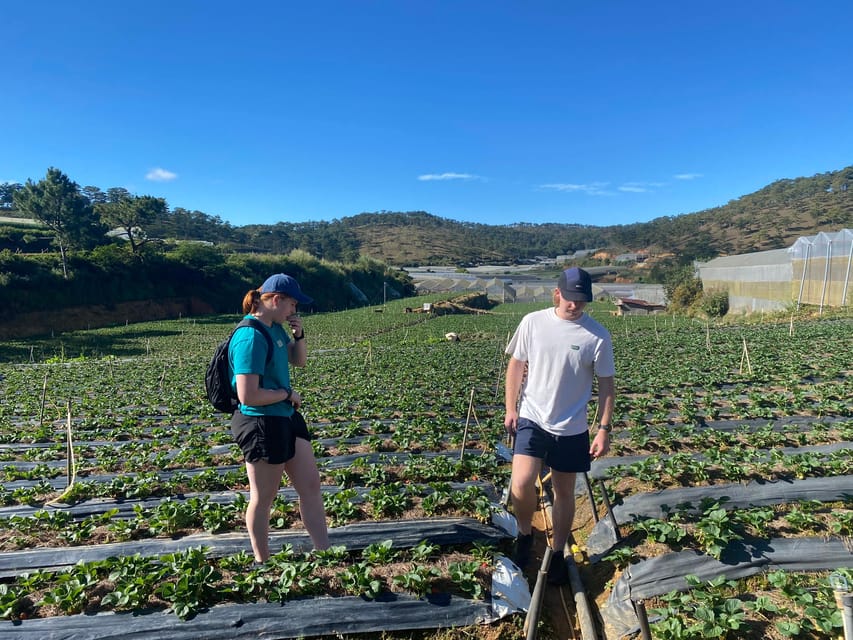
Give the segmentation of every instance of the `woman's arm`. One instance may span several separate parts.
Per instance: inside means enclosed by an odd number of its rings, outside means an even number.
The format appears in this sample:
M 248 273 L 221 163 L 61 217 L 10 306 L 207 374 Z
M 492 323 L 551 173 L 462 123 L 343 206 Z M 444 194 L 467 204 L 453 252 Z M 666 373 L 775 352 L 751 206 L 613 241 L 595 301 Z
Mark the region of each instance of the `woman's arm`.
M 287 389 L 266 389 L 259 386 L 260 382 L 260 376 L 256 374 L 237 374 L 236 379 L 237 395 L 241 404 L 252 406 L 265 406 L 288 400 L 292 400 L 295 393 Z

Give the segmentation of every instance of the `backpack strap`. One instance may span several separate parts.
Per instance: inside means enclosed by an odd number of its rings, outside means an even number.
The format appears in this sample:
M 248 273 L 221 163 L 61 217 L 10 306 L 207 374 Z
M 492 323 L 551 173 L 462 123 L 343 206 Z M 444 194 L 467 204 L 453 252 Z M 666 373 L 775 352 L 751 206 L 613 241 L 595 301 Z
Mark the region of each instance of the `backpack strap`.
M 272 338 L 267 330 L 266 326 L 260 321 L 255 318 L 243 318 L 235 327 L 231 334 L 232 336 L 236 330 L 242 327 L 250 326 L 263 335 L 267 344 L 266 365 L 271 362 L 274 348 Z

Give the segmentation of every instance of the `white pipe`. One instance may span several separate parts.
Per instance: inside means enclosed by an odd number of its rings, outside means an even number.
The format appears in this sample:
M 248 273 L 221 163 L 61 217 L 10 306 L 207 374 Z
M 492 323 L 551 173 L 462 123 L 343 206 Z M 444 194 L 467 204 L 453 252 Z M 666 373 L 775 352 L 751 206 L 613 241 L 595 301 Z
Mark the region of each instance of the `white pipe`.
M 847 302 L 847 298 L 848 284 L 850 279 L 851 267 L 851 262 L 853 262 L 853 240 L 850 244 L 850 249 L 848 255 L 848 260 L 845 277 L 842 294 L 841 303 L 841 307 L 846 306 Z
M 803 262 L 803 267 L 800 286 L 797 302 L 797 310 L 799 311 L 802 300 L 804 285 L 810 252 L 811 247 L 811 243 L 807 243 L 805 255 Z
M 827 254 L 825 258 L 825 267 L 822 291 L 821 294 L 819 310 L 819 315 L 822 315 L 828 279 L 830 275 L 830 268 L 832 253 L 832 240 L 829 240 Z

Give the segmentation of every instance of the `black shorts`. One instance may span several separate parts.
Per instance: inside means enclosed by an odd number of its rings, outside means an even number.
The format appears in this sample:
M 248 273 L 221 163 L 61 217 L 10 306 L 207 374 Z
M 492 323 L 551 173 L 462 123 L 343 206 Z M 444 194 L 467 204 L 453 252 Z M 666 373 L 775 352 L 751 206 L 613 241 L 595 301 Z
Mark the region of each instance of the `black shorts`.
M 295 445 L 296 437 L 311 441 L 307 425 L 302 415 L 297 410 L 290 417 L 278 416 L 254 416 L 244 415 L 238 409 L 233 415 L 231 421 L 232 436 L 242 451 L 246 462 L 254 462 L 263 461 L 272 464 L 280 464 L 288 461 L 295 456 Z
M 585 472 L 590 470 L 591 464 L 589 432 L 567 436 L 556 436 L 545 431 L 537 424 L 525 418 L 519 418 L 516 432 L 514 453 L 542 459 L 551 469 L 560 472 Z

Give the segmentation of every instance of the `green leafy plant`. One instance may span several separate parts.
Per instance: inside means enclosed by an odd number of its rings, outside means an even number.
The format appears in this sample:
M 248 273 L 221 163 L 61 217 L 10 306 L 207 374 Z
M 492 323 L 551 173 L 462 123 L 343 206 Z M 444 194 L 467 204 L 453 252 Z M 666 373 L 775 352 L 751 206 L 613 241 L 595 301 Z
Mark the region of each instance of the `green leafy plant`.
M 634 523 L 634 527 L 639 530 L 645 532 L 648 539 L 654 542 L 671 545 L 678 545 L 687 535 L 687 531 L 679 524 L 656 519 L 643 519 Z
M 329 517 L 333 526 L 339 526 L 348 522 L 354 519 L 359 515 L 360 511 L 359 507 L 354 501 L 358 494 L 355 489 L 350 488 L 348 489 L 342 489 L 336 493 L 323 495 L 324 501 L 327 516 Z
M 480 563 L 473 561 L 462 561 L 460 562 L 453 562 L 448 565 L 448 571 L 451 579 L 455 586 L 463 592 L 475 599 L 481 598 L 483 591 L 482 585 L 476 573 L 480 567 Z
M 380 565 L 392 563 L 397 554 L 393 548 L 393 541 L 389 539 L 381 542 L 368 545 L 362 552 L 362 556 L 365 562 L 370 565 Z
M 725 509 L 720 507 L 706 510 L 701 518 L 695 525 L 697 539 L 704 551 L 718 560 L 724 548 L 730 541 L 739 539 L 743 536 L 737 531 L 737 523 Z
M 431 566 L 419 564 L 414 564 L 407 572 L 394 576 L 393 581 L 394 584 L 421 597 L 430 592 L 434 578 L 441 576 L 437 568 Z
M 169 603 L 172 611 L 182 620 L 191 617 L 207 606 L 216 601 L 217 585 L 222 576 L 221 571 L 207 562 L 203 548 L 193 548 L 184 551 L 166 555 L 161 559 L 170 572 L 168 575 L 164 574 L 165 581 L 160 583 L 155 590 L 155 593 Z
M 346 592 L 352 595 L 361 596 L 372 599 L 376 598 L 382 592 L 382 582 L 373 576 L 371 566 L 365 562 L 360 562 L 349 566 L 337 574 L 342 586 Z

